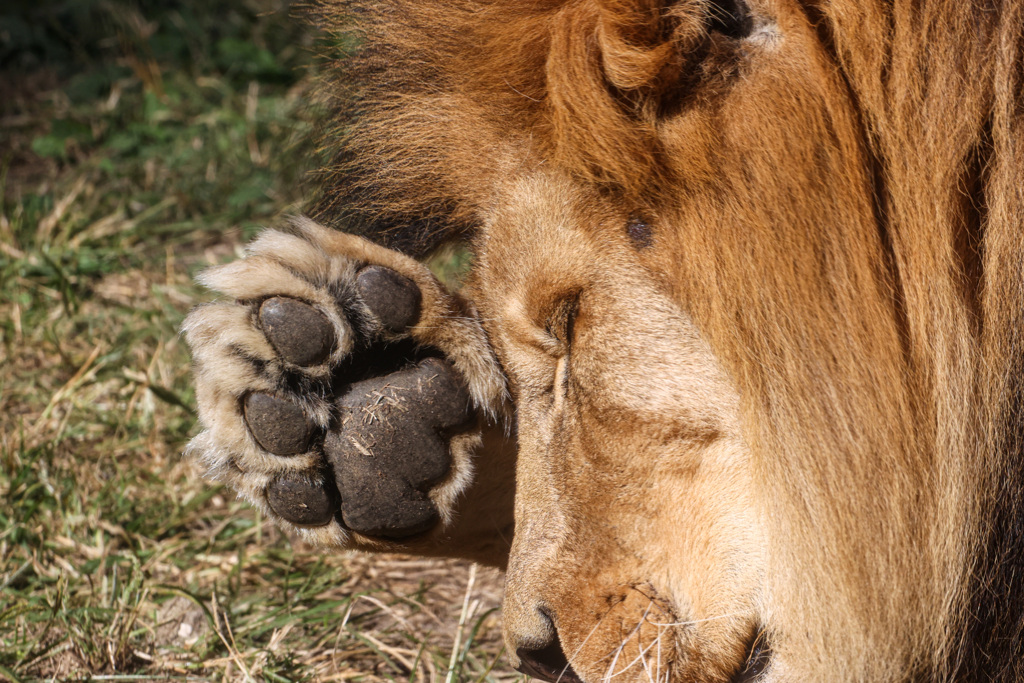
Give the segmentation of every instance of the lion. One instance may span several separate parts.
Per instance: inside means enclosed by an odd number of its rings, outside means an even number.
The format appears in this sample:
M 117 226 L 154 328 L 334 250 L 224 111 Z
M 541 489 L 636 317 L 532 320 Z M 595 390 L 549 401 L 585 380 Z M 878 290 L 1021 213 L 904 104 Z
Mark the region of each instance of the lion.
M 205 271 L 200 280 L 225 298 L 195 308 L 183 326 L 193 353 L 201 432 L 188 447 L 212 479 L 230 485 L 282 526 L 318 547 L 460 557 L 507 569 L 503 632 L 513 667 L 547 681 L 1023 681 L 1024 459 L 1024 2 L 834 0 L 322 0 L 313 11 L 337 45 L 351 45 L 323 89 L 333 110 L 322 194 L 310 217 L 258 236 L 243 259 Z M 443 286 L 423 263 L 431 253 L 456 241 L 472 251 L 472 269 L 458 292 Z

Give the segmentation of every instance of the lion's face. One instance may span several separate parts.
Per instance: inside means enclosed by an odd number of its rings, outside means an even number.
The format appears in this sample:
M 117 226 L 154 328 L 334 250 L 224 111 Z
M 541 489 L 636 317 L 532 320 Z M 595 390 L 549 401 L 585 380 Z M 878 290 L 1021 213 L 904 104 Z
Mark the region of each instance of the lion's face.
M 509 378 L 516 406 L 520 451 L 517 478 L 517 528 L 508 576 L 505 617 L 511 652 L 540 649 L 556 634 L 577 672 L 588 680 L 678 677 L 725 681 L 742 663 L 757 632 L 756 597 L 763 568 L 761 539 L 751 499 L 751 473 L 738 422 L 738 399 L 716 359 L 668 286 L 645 268 L 641 258 L 645 236 L 628 236 L 629 217 L 612 205 L 573 192 L 572 186 L 544 175 L 518 184 L 505 210 L 496 214 L 478 256 L 478 300 L 489 303 L 482 318 L 493 321 L 492 337 Z
M 540 674 L 532 654 L 557 638 L 575 671 L 586 680 L 728 681 L 761 664 L 770 595 L 764 522 L 771 509 L 759 487 L 771 465 L 753 463 L 736 374 L 751 360 L 727 356 L 711 303 L 724 293 L 713 289 L 735 276 L 714 269 L 745 269 L 766 284 L 758 269 L 778 251 L 806 248 L 820 225 L 856 231 L 871 223 L 866 181 L 856 176 L 859 160 L 850 107 L 823 69 L 818 42 L 806 20 L 773 3 L 758 6 L 757 33 L 742 39 L 717 37 L 717 58 L 736 71 L 726 85 L 712 78 L 702 89 L 703 101 L 660 120 L 658 135 L 678 178 L 667 193 L 641 209 L 538 165 L 518 161 L 514 167 L 532 169 L 505 177 L 478 238 L 474 296 L 510 382 L 517 413 L 519 452 L 516 500 L 517 527 L 507 581 L 505 620 L 509 651 L 523 655 L 525 670 Z M 793 244 L 761 244 L 764 235 L 793 235 Z M 779 281 L 798 280 L 800 273 L 776 272 Z

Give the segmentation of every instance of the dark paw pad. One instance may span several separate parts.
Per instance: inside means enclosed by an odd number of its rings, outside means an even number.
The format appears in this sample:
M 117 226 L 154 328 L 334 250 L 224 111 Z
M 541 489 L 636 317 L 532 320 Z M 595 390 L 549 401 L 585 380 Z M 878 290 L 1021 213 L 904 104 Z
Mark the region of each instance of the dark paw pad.
M 286 475 L 272 483 L 267 489 L 267 501 L 274 512 L 293 524 L 307 526 L 321 526 L 330 522 L 337 507 L 331 496 L 322 486 L 314 485 L 301 478 Z
M 357 279 L 357 287 L 364 302 L 387 330 L 397 333 L 402 332 L 417 322 L 420 314 L 421 292 L 414 282 L 392 270 L 381 266 L 368 266 L 359 272 Z
M 259 321 L 264 334 L 285 361 L 303 367 L 319 364 L 325 360 L 331 352 L 335 339 L 334 331 L 328 319 L 314 308 L 298 300 L 282 297 L 275 297 L 265 301 L 260 307 Z
M 429 357 L 414 366 L 392 374 L 355 383 L 337 402 L 341 424 L 327 435 L 324 450 L 333 467 L 341 499 L 342 519 L 349 528 L 370 536 L 400 538 L 427 530 L 437 523 L 438 513 L 426 492 L 448 474 L 451 464 L 448 442 L 450 431 L 468 422 L 471 416 L 469 395 L 458 376 L 447 362 Z
M 255 440 L 268 452 L 281 456 L 294 455 L 303 453 L 308 449 L 313 428 L 302 409 L 295 402 L 260 393 L 254 393 L 247 396 L 244 403 L 244 413 L 246 422 Z

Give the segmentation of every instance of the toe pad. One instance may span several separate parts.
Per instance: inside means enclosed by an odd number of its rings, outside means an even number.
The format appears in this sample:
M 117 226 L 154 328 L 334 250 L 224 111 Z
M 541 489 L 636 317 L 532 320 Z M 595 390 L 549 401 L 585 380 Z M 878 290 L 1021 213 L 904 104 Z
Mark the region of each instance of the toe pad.
M 259 320 L 264 334 L 286 362 L 305 367 L 316 365 L 324 361 L 330 353 L 334 344 L 334 331 L 328 319 L 321 313 L 307 304 L 297 300 L 283 297 L 275 297 L 265 301 L 260 307 Z
M 337 507 L 324 487 L 312 484 L 298 477 L 287 475 L 271 483 L 267 490 L 267 501 L 274 512 L 291 523 L 302 526 L 321 526 L 330 522 Z
M 368 266 L 357 275 L 357 287 L 364 302 L 387 330 L 396 333 L 404 332 L 408 327 L 417 324 L 420 314 L 421 292 L 414 282 L 390 269 L 379 266 Z
M 267 451 L 276 455 L 285 456 L 303 453 L 308 449 L 313 428 L 302 409 L 294 402 L 261 393 L 252 393 L 247 396 L 244 403 L 245 420 L 255 440 Z

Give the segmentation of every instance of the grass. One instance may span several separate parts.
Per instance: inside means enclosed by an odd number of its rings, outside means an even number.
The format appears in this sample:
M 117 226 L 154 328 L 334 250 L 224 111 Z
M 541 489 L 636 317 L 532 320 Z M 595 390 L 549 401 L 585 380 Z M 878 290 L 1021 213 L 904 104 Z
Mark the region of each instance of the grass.
M 197 269 L 233 258 L 255 230 L 303 207 L 302 177 L 317 161 L 309 138 L 318 113 L 307 104 L 317 68 L 310 58 L 314 37 L 280 0 L 188 0 L 144 4 L 114 0 L 29 3 L 18 0 L 0 13 L 0 507 L 0 680 L 207 680 L 211 681 L 390 680 L 500 681 L 521 678 L 508 669 L 500 645 L 500 576 L 462 564 L 393 556 L 318 555 L 292 542 L 228 491 L 202 483 L 179 454 L 195 426 L 187 353 L 176 331 L 187 309 L 207 296 L 191 282 Z

